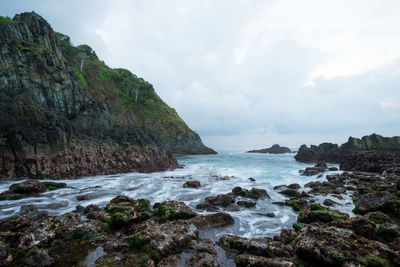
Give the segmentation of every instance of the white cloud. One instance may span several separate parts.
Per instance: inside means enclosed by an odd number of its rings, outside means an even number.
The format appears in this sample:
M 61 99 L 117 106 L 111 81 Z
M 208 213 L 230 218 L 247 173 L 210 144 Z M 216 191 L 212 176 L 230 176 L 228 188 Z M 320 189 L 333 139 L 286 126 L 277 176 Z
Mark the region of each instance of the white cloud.
M 382 107 L 387 108 L 399 108 L 400 106 L 400 101 L 395 100 L 393 97 L 388 97 L 384 99 L 381 102 Z

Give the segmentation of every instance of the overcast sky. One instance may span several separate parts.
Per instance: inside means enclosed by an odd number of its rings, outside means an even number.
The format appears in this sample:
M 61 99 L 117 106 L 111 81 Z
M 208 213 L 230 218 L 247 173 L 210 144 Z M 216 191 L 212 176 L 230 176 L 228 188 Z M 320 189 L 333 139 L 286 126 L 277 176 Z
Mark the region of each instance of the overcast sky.
M 205 144 L 216 149 L 248 149 L 265 147 L 276 143 L 293 147 L 303 144 L 318 144 L 324 141 L 344 143 L 350 135 L 358 137 L 376 132 L 386 136 L 400 135 L 400 0 L 373 1 L 369 0 L 300 1 L 222 0 L 184 0 L 180 1 L 122 0 L 65 1 L 45 0 L 36 1 L 0 0 L 0 15 L 12 15 L 26 11 L 35 11 L 44 17 L 56 31 L 69 35 L 74 45 L 86 43 L 111 67 L 123 67 L 151 82 L 162 99 L 175 109 L 191 128 L 200 134 Z

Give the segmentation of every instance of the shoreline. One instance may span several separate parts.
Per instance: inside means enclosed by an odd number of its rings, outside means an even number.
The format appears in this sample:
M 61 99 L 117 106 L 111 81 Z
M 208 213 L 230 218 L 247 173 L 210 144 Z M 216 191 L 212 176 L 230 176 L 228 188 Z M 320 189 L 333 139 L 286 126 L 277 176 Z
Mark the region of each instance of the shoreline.
M 396 225 L 398 230 L 398 220 L 388 218 L 393 221 L 390 227 L 387 223 L 380 224 L 372 222 L 376 227 L 370 230 L 368 238 L 356 232 L 352 225 L 363 223 L 370 226 L 372 221 L 365 216 L 356 215 L 348 217 L 343 212 L 342 206 L 352 198 L 353 202 L 363 196 L 377 191 L 367 191 L 361 188 L 378 186 L 377 181 L 379 181 L 379 187 L 394 191 L 396 184 L 391 187 L 382 187 L 380 175 L 373 175 L 365 173 L 342 173 L 329 175 L 324 182 L 314 176 L 310 182 L 303 187 L 293 184 L 285 186 L 277 186 L 273 189 L 266 192 L 274 200 L 279 193 L 284 201 L 274 201 L 276 206 L 282 205 L 291 209 L 294 214 L 296 209 L 301 211 L 295 216 L 301 219 L 297 226 L 284 227 L 280 234 L 266 235 L 250 239 L 230 234 L 222 234 L 227 229 L 238 226 L 236 221 L 233 225 L 229 216 L 235 212 L 225 210 L 223 202 L 208 200 L 219 209 L 214 212 L 204 212 L 188 206 L 182 202 L 170 201 L 165 203 L 167 207 L 166 210 L 174 210 L 171 218 L 160 219 L 157 204 L 148 202 L 148 219 L 141 221 L 135 221 L 138 214 L 144 211 L 135 210 L 137 199 L 125 199 L 119 207 L 127 208 L 117 208 L 122 217 L 133 221 L 128 228 L 135 226 L 128 231 L 124 227 L 106 231 L 99 224 L 99 218 L 95 219 L 97 215 L 90 215 L 90 210 L 85 213 L 86 208 L 78 207 L 78 211 L 54 217 L 46 215 L 42 211 L 38 211 L 31 207 L 24 207 L 23 210 L 30 209 L 30 213 L 18 216 L 10 222 L 29 220 L 29 216 L 45 216 L 40 220 L 58 221 L 62 218 L 73 216 L 75 224 L 69 227 L 66 235 L 59 238 L 57 242 L 66 243 L 83 242 L 91 248 L 86 250 L 87 255 L 81 257 L 77 262 L 84 261 L 88 257 L 92 259 L 101 256 L 99 261 L 103 263 L 98 266 L 111 266 L 113 261 L 119 258 L 126 264 L 132 260 L 129 255 L 135 254 L 137 259 L 146 260 L 148 264 L 160 264 L 156 266 L 175 266 L 174 264 L 185 264 L 189 262 L 209 262 L 217 266 L 219 260 L 220 266 L 232 266 L 234 261 L 239 266 L 244 266 L 250 263 L 255 264 L 249 266 L 262 266 L 270 264 L 281 264 L 279 266 L 291 266 L 298 263 L 299 258 L 304 261 L 305 256 L 299 252 L 303 247 L 298 244 L 302 240 L 309 241 L 321 234 L 336 235 L 336 238 L 344 238 L 341 233 L 329 232 L 332 227 L 346 231 L 357 237 L 355 241 L 368 240 L 373 243 L 377 240 L 386 244 L 388 240 L 381 240 L 375 229 L 388 229 Z M 190 238 L 190 241 L 180 244 L 173 254 L 157 251 L 157 246 L 147 238 L 145 229 L 156 229 L 162 233 L 178 231 L 180 236 L 188 234 L 193 235 L 187 224 L 192 225 L 194 218 L 202 218 L 215 224 L 204 229 L 202 225 L 195 226 L 199 232 Z M 240 201 L 261 203 L 269 201 L 266 196 L 261 196 L 257 199 L 251 198 L 248 193 L 243 193 L 231 186 L 231 193 L 221 195 L 229 195 L 237 205 Z M 150 246 L 150 252 L 132 250 L 131 245 L 124 243 L 130 243 L 137 232 L 144 234 L 143 244 Z M 106 209 L 90 205 L 95 210 L 91 212 L 102 214 L 100 218 L 114 218 L 109 206 L 114 200 L 105 205 Z M 328 261 L 339 259 L 331 259 L 333 254 L 323 250 L 319 252 L 321 257 L 316 259 L 307 254 L 311 264 L 321 264 L 321 259 Z M 46 241 L 41 248 L 40 254 L 57 261 L 57 253 L 46 247 L 50 244 Z M 381 249 L 381 247 L 370 249 L 363 247 L 363 251 L 361 263 L 367 260 L 368 255 Z M 182 185 L 195 179 L 178 177 L 174 178 L 162 178 Z M 227 183 L 236 184 L 239 180 L 235 178 L 221 176 L 217 182 L 221 184 Z M 397 264 L 397 257 L 390 258 L 385 255 L 378 253 L 377 258 Z M 279 257 L 268 254 L 271 247 L 278 247 L 283 254 Z M 175 218 L 181 209 L 185 210 L 184 215 L 198 213 L 192 218 Z M 83 235 L 85 238 L 74 236 L 75 228 L 85 226 Z M 336 247 L 340 259 L 344 256 L 348 262 L 354 262 L 354 259 L 345 256 L 346 252 Z M 115 245 L 120 249 L 110 249 L 110 243 L 114 236 L 119 236 Z M 240 207 L 241 212 L 251 211 L 253 208 L 246 207 L 247 203 Z M 327 198 L 340 204 L 333 203 L 333 206 L 324 205 Z M 400 179 L 396 176 L 386 176 L 392 183 Z M 330 195 L 349 196 L 343 200 L 336 199 Z M 256 188 L 261 185 L 250 181 L 245 185 L 252 185 Z M 216 197 L 223 192 L 216 194 L 210 194 L 204 198 Z M 222 212 L 222 218 L 209 219 Z M 2 219 L 0 225 L 4 225 L 9 219 Z M 158 242 L 169 244 L 166 238 Z M 251 187 L 245 186 L 243 190 L 247 189 L 252 193 Z M 182 190 L 200 190 L 202 189 L 184 188 Z M 317 242 L 328 242 L 330 238 L 324 239 Z M 20 229 L 13 234 L 19 234 L 24 231 Z M 167 261 L 173 265 L 161 265 Z M 320 213 L 320 217 L 315 218 L 315 213 Z M 396 237 L 391 243 L 400 241 Z M 396 252 L 397 245 L 391 245 Z M 163 199 L 159 202 L 168 201 L 168 199 Z M 60 248 L 59 252 L 67 253 Z M 34 223 L 35 227 L 43 227 Z M 365 255 L 365 251 L 372 252 Z M 352 203 L 351 209 L 356 206 Z M 58 228 L 63 226 L 57 223 Z M 356 179 L 358 184 L 353 184 Z M 234 215 L 233 220 L 238 220 Z M 264 220 L 269 220 L 266 215 Z M 173 206 L 168 208 L 168 204 Z M 100 219 L 102 224 L 104 219 Z M 226 265 L 222 262 L 230 263 Z M 334 246 L 333 242 L 330 246 Z

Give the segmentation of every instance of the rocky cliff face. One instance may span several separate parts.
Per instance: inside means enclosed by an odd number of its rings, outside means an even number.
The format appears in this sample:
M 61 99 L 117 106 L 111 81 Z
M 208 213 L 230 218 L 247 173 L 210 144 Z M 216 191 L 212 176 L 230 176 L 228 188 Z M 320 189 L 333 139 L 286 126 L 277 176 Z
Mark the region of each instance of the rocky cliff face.
M 350 137 L 347 142 L 341 145 L 340 147 L 336 144 L 328 143 L 324 143 L 317 146 L 312 145 L 309 147 L 302 145 L 295 156 L 295 160 L 303 162 L 313 162 L 322 161 L 334 163 L 340 163 L 340 169 L 348 171 L 355 171 L 376 172 L 380 173 L 384 172 L 389 173 L 400 173 L 400 137 L 383 137 L 376 134 L 362 137 L 361 139 Z
M 81 79 L 65 56 L 60 39 L 44 19 L 32 12 L 16 15 L 12 21 L 0 26 L 0 114 L 0 177 L 69 178 L 80 176 L 137 171 L 147 172 L 164 170 L 177 167 L 177 162 L 172 154 L 177 146 L 177 152 L 189 152 L 194 153 L 213 152 L 202 144 L 199 136 L 190 130 L 191 135 L 175 136 L 171 135 L 166 138 L 154 128 L 130 120 L 128 115 L 121 116 L 116 104 L 95 96 L 95 92 L 88 92 L 82 84 Z M 133 111 L 128 110 L 127 114 L 135 115 Z M 170 153 L 163 149 L 170 148 Z M 118 107 L 126 110 L 126 107 Z

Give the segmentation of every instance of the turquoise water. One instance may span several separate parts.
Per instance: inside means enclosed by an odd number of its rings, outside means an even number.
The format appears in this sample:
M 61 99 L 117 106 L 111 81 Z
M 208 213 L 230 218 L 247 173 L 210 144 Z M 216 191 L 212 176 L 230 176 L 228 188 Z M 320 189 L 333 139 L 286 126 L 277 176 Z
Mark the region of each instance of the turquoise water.
M 273 155 L 269 154 L 258 154 L 229 151 L 224 151 L 216 155 L 191 155 L 178 157 L 179 163 L 186 166 L 182 169 L 147 174 L 131 173 L 103 176 L 85 177 L 74 180 L 63 180 L 70 188 L 43 193 L 38 197 L 27 198 L 15 201 L 0 201 L 0 218 L 10 217 L 18 214 L 21 205 L 33 204 L 40 209 L 47 210 L 52 216 L 75 210 L 75 205 L 84 205 L 95 204 L 103 206 L 116 195 L 126 195 L 133 198 L 145 198 L 150 200 L 152 204 L 168 200 L 183 201 L 193 209 L 207 197 L 230 192 L 234 186 L 239 186 L 249 189 L 254 187 L 266 189 L 272 199 L 258 199 L 256 209 L 242 209 L 236 212 L 229 212 L 235 219 L 235 225 L 215 232 L 215 237 L 228 233 L 239 234 L 246 237 L 257 237 L 278 234 L 283 227 L 291 228 L 292 224 L 296 221 L 297 216 L 290 207 L 282 207 L 271 203 L 275 201 L 285 201 L 287 198 L 273 190 L 274 185 L 297 183 L 302 186 L 306 183 L 318 179 L 314 176 L 310 177 L 300 176 L 298 171 L 310 165 L 297 162 L 293 159 L 294 154 Z M 183 183 L 191 180 L 198 180 L 202 185 L 200 189 L 183 188 Z M 0 186 L 0 191 L 6 190 L 15 180 L 1 181 Z M 352 206 L 346 203 L 350 200 L 346 196 L 342 203 L 345 210 L 351 210 Z M 76 196 L 86 195 L 90 200 L 82 201 L 77 201 Z M 273 218 L 266 217 L 266 213 L 273 213 L 277 216 Z M 255 178 L 256 182 L 249 181 L 249 177 Z M 230 179 L 220 179 L 226 176 Z M 203 214 L 208 212 L 196 211 Z

